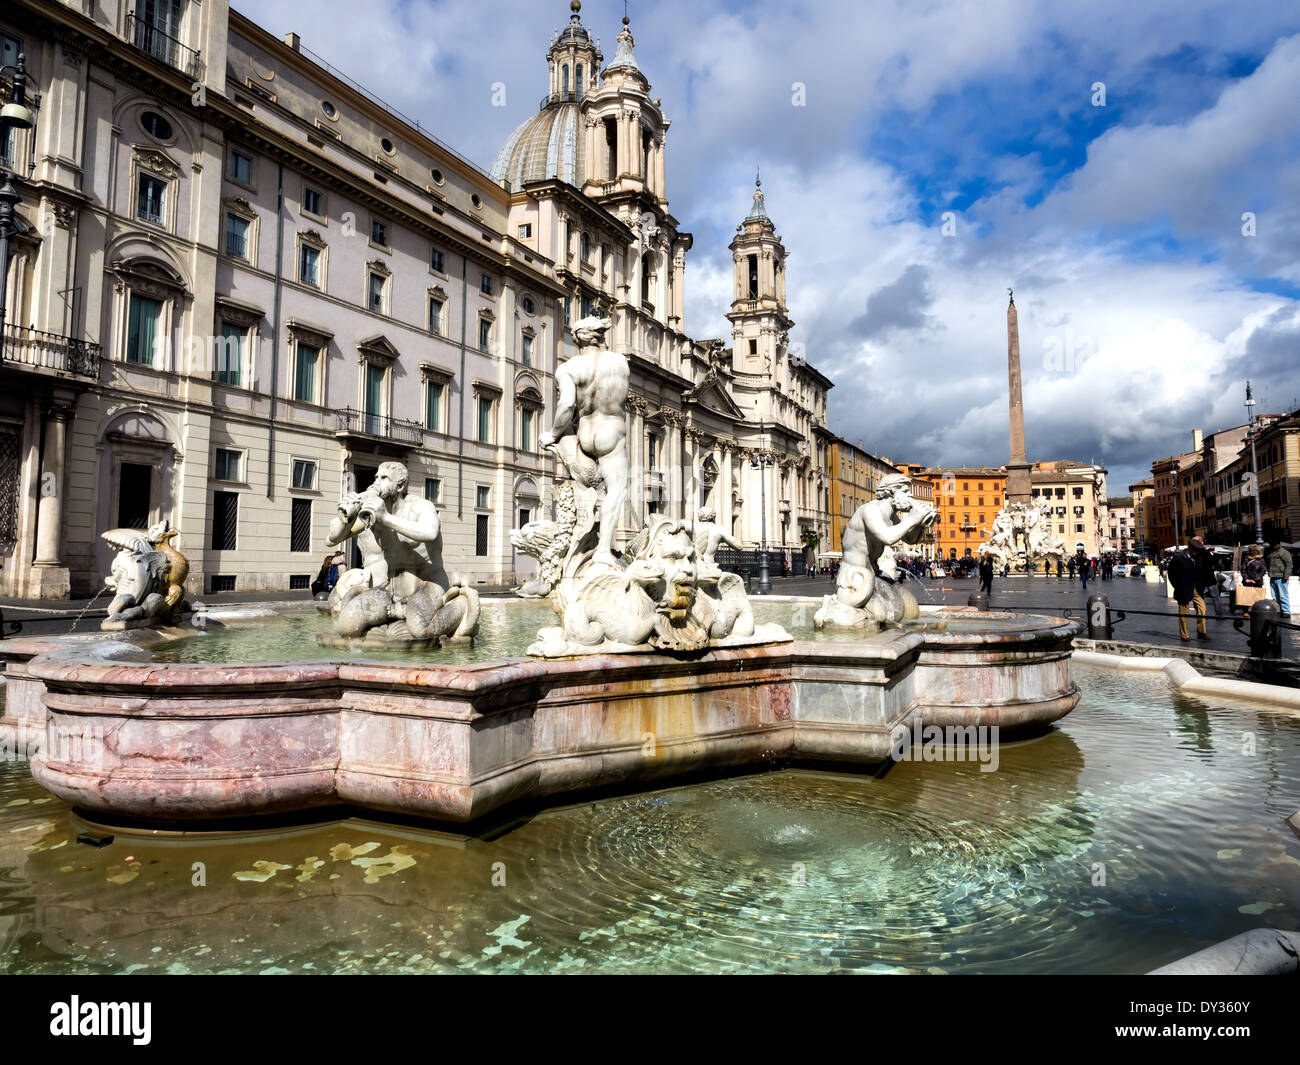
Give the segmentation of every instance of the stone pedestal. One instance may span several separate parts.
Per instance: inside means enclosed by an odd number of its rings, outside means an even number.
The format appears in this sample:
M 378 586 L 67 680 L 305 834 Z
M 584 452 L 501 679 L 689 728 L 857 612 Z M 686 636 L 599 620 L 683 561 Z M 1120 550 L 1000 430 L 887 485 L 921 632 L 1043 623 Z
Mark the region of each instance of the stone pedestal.
M 58 563 L 46 563 L 37 561 L 33 564 L 28 575 L 23 596 L 34 599 L 68 599 L 70 595 L 70 573 L 69 568 Z

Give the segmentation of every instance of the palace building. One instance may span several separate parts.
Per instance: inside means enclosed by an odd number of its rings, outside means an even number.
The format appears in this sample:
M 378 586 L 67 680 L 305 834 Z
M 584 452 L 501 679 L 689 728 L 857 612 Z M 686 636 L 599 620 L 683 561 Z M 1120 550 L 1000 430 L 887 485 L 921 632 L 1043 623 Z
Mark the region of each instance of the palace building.
M 830 535 L 828 380 L 790 350 L 785 251 L 759 185 L 731 243 L 736 281 L 727 337 L 692 338 L 683 319 L 691 237 L 669 211 L 666 113 L 639 64 L 627 19 L 607 63 L 576 2 L 545 54 L 546 96 L 484 169 L 311 53 L 295 33 L 279 40 L 218 1 L 78 4 L 14 0 L 0 14 L 5 65 L 24 54 L 30 90 L 42 94 L 35 131 L 12 130 L 0 145 L 18 193 L 0 376 L 0 595 L 54 597 L 91 594 L 108 570 L 111 552 L 99 532 L 171 521 L 191 562 L 190 591 L 306 589 L 328 550 L 325 536 L 341 490 L 364 488 L 383 460 L 405 462 L 412 489 L 439 503 L 447 569 L 473 583 L 525 580 L 536 564 L 511 546 L 509 532 L 549 509 L 554 460 L 537 445 L 553 411 L 555 369 L 576 350 L 570 325 L 594 312 L 612 320 L 607 342 L 633 366 L 627 418 L 633 475 L 623 537 L 656 511 L 688 519 L 704 504 L 746 545 L 800 546 L 808 534 Z

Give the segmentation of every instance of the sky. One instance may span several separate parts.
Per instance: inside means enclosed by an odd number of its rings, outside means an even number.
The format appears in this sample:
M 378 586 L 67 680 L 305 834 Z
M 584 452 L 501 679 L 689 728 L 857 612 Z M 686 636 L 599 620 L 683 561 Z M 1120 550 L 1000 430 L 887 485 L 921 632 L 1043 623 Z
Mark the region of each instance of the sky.
M 829 398 L 832 431 L 890 459 L 948 465 L 1007 462 L 1006 289 L 1014 288 L 1019 320 L 1029 458 L 1103 462 L 1112 496 L 1148 473 L 1153 459 L 1190 450 L 1192 434 L 1242 424 L 1247 378 L 1264 414 L 1300 407 L 1300 5 L 1252 0 L 980 0 L 786 0 L 630 0 L 637 59 L 670 120 L 666 162 L 670 211 L 696 240 L 687 261 L 686 331 L 697 338 L 727 335 L 732 266 L 726 244 L 750 206 L 755 168 L 760 166 L 768 210 L 786 246 L 792 348 L 837 383 Z M 239 0 L 235 8 L 276 35 L 297 31 L 305 45 L 486 169 L 511 131 L 534 112 L 546 88 L 546 48 L 571 14 L 565 0 Z M 623 0 L 585 0 L 580 14 L 610 60 L 623 13 Z

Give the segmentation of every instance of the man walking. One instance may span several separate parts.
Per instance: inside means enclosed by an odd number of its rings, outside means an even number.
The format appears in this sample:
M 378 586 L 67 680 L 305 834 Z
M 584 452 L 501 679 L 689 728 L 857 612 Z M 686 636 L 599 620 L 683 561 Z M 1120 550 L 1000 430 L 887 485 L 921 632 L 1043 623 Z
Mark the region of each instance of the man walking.
M 1206 605 L 1200 593 L 1203 575 L 1201 556 L 1205 553 L 1203 541 L 1200 537 L 1193 537 L 1185 550 L 1175 552 L 1169 560 L 1167 572 L 1179 610 L 1179 631 L 1182 642 L 1189 642 L 1188 621 L 1189 609 L 1195 609 L 1197 617 L 1197 635 L 1200 640 L 1209 640 L 1206 630 Z
M 981 591 L 991 599 L 991 593 L 994 574 L 994 564 L 991 554 L 986 552 L 981 555 L 978 570 Z
M 1284 619 L 1290 618 L 1290 608 L 1288 582 L 1293 572 L 1293 560 L 1289 550 L 1277 542 L 1270 544 L 1267 560 L 1268 575 L 1274 599 L 1277 601 Z
M 1089 573 L 1091 568 L 1089 559 L 1085 556 L 1081 556 L 1079 560 L 1079 571 L 1081 580 L 1082 588 L 1086 590 Z

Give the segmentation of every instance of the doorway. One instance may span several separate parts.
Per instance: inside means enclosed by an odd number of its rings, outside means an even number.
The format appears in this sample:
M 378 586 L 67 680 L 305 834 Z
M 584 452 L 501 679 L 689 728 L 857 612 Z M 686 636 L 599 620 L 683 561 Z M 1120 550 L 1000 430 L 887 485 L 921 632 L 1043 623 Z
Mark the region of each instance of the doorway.
M 353 470 L 355 481 L 355 490 L 358 494 L 363 493 L 372 485 L 379 467 L 355 464 Z M 351 538 L 348 565 L 352 568 L 360 568 L 362 564 L 360 551 L 355 538 Z
M 118 528 L 148 529 L 152 508 L 151 494 L 153 467 L 137 463 L 123 462 L 120 466 L 117 524 Z

